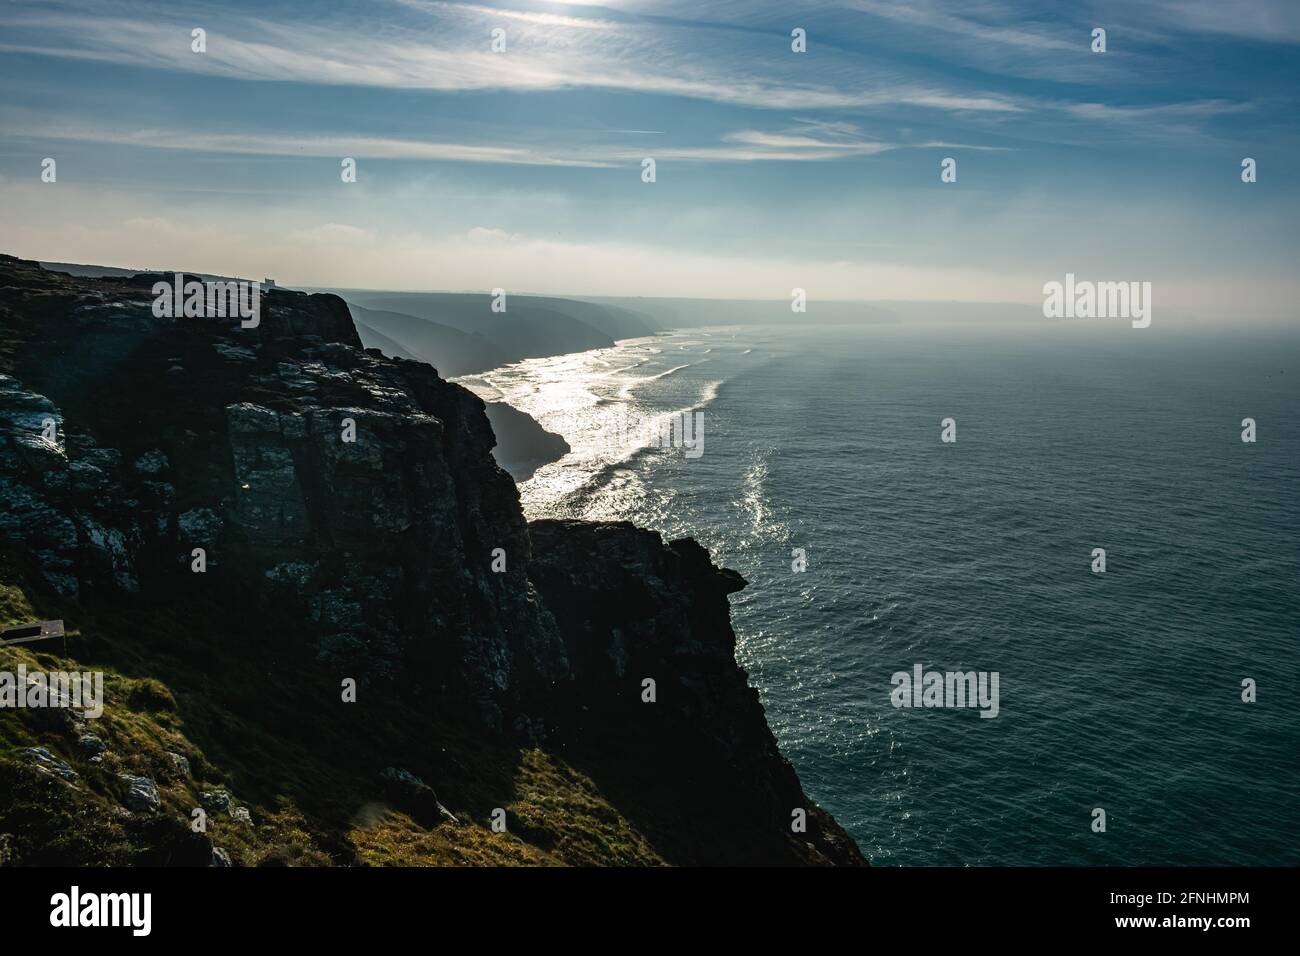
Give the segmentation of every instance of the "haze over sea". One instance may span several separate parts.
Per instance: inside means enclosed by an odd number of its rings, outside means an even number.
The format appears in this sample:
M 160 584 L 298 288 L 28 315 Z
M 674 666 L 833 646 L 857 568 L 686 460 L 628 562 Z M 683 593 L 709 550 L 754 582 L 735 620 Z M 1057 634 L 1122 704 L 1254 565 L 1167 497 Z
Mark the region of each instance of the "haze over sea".
M 1297 583 L 1300 579 L 1300 335 L 1282 330 L 1161 326 L 1134 331 L 1125 320 L 990 324 L 875 324 L 858 328 L 704 328 L 621 342 L 613 348 L 520 363 L 461 381 L 487 398 L 505 400 L 566 437 L 574 451 L 520 485 L 528 516 L 627 519 L 674 537 L 692 535 L 751 583 L 732 599 L 739 658 L 758 689 L 777 738 L 812 796 L 834 813 L 876 863 L 922 865 L 1037 864 L 1297 864 L 1300 860 Z M 918 663 L 929 669 L 999 671 L 1000 714 L 980 720 L 977 710 L 892 708 L 890 677 Z M 703 410 L 704 454 L 635 447 L 647 424 L 684 410 Z M 940 421 L 956 419 L 958 442 L 940 443 Z M 1244 678 L 1258 681 L 1258 702 L 1241 702 Z M 1107 573 L 1091 573 L 1091 552 L 1106 549 Z M 1245 417 L 1258 421 L 1258 442 L 1240 440 Z M 807 571 L 791 571 L 793 548 L 807 549 Z M 1107 812 L 1107 833 L 1089 829 L 1096 806 Z

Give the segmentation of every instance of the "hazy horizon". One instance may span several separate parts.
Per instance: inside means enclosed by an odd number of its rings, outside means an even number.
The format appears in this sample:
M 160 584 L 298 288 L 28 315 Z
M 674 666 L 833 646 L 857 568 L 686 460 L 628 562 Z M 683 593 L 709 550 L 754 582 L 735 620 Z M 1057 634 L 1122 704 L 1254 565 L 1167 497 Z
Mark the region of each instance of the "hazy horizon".
M 839 299 L 809 300 L 808 311 L 789 315 L 789 297 L 763 299 L 731 296 L 607 295 L 570 291 L 547 292 L 521 289 L 508 291 L 511 298 L 546 298 L 636 308 L 636 302 L 663 308 L 671 303 L 737 306 L 750 305 L 776 311 L 756 313 L 752 320 L 724 312 L 715 319 L 704 315 L 680 316 L 682 321 L 651 312 L 645 313 L 668 329 L 682 325 L 700 327 L 758 323 L 771 325 L 779 319 L 801 327 L 820 324 L 844 325 L 852 321 L 844 310 L 862 306 L 883 311 L 860 317 L 864 325 L 891 318 L 903 321 L 946 322 L 986 321 L 1015 324 L 1042 321 L 1041 303 L 950 299 Z M 61 266 L 73 268 L 76 274 L 93 276 L 112 273 L 210 276 L 251 281 L 275 280 L 279 288 L 312 293 L 333 292 L 346 299 L 348 293 L 417 295 L 480 296 L 490 299 L 494 290 L 485 289 L 348 287 L 333 285 L 297 285 L 281 281 L 273 276 L 258 277 L 255 273 L 239 275 L 159 265 L 142 266 L 100 262 L 64 262 L 53 260 L 38 260 L 43 267 L 59 271 Z M 1211 329 L 1231 324 L 1234 319 L 1162 308 L 1162 325 Z M 889 316 L 888 309 L 920 310 L 927 308 L 984 312 L 975 316 L 936 312 L 922 315 L 918 310 L 902 316 Z M 1127 327 L 1128 322 L 1099 319 L 1058 319 L 1054 322 L 1088 321 Z M 1263 327 L 1286 325 L 1289 314 L 1253 324 Z M 1300 332 L 1300 324 L 1291 323 Z
M 1157 307 L 1219 320 L 1294 320 L 1300 282 L 1292 275 L 1300 190 L 1285 172 L 1294 131 L 1300 14 L 1292 5 L 1233 2 L 1131 5 L 1105 0 L 1044 9 L 1027 3 L 810 2 L 793 12 L 767 0 L 466 3 L 398 0 L 362 7 L 347 3 L 167 4 L 136 2 L 34 4 L 20 0 L 0 9 L 0 76 L 12 94 L 0 111 L 0 246 L 22 258 L 84 263 L 186 263 L 212 273 L 273 277 L 288 286 L 414 290 L 499 288 L 542 295 L 780 300 L 802 287 L 811 301 L 1042 302 L 1042 286 L 1069 273 L 1094 281 L 1151 281 Z M 1241 161 L 1255 159 L 1259 181 L 1242 183 Z M 1091 50 L 1093 29 L 1106 29 L 1106 52 Z M 940 182 L 943 160 L 955 159 L 956 181 Z M 44 159 L 57 161 L 57 181 L 41 181 Z M 342 182 L 341 163 L 356 160 L 356 182 Z M 655 159 L 655 182 L 642 181 L 643 159 Z M 794 30 L 806 31 L 806 53 L 792 50 Z

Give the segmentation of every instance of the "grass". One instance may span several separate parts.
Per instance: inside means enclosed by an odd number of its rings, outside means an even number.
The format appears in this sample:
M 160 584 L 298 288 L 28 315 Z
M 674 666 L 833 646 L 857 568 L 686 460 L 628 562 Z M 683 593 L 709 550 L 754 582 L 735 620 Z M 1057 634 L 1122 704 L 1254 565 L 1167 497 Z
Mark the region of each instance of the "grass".
M 92 763 L 77 745 L 77 732 L 60 711 L 0 709 L 0 836 L 7 834 L 11 863 L 83 865 L 207 864 L 213 845 L 225 849 L 237 865 L 575 865 L 664 863 L 649 840 L 609 801 L 595 782 L 554 753 L 518 746 L 388 699 L 364 687 L 356 704 L 343 704 L 334 675 L 304 667 L 290 636 L 281 649 L 267 643 L 285 622 L 258 631 L 229 608 L 209 607 L 184 594 L 172 606 L 65 604 L 30 586 L 11 557 L 0 556 L 0 626 L 63 617 L 67 628 L 67 656 L 60 641 L 0 649 L 0 670 L 103 671 L 105 699 L 104 716 L 85 725 L 108 746 L 101 763 Z M 461 822 L 422 826 L 387 803 L 377 772 L 387 765 L 404 767 L 427 781 Z M 189 822 L 204 790 L 226 789 L 254 818 L 251 828 L 219 813 L 209 814 L 206 837 L 191 832 Z M 156 814 L 128 812 L 123 805 L 122 773 L 148 776 L 157 783 L 162 807 Z M 43 746 L 78 771 L 75 787 L 35 771 L 24 748 Z M 497 806 L 506 810 L 506 832 L 494 832 L 490 817 Z M 176 771 L 171 753 L 187 758 L 193 776 Z

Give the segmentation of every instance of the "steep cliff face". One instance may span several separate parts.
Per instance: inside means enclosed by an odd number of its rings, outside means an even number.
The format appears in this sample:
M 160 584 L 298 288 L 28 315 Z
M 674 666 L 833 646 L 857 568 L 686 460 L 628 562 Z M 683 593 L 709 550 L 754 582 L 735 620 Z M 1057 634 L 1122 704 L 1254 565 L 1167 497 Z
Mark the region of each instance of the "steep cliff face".
M 127 280 L 73 280 L 9 259 L 3 319 L 13 357 L 0 387 L 0 483 L 6 532 L 37 555 L 49 583 L 69 597 L 87 590 L 116 592 L 168 587 L 193 572 L 195 549 L 201 549 L 212 589 L 298 606 L 322 658 L 362 683 L 396 679 L 416 694 L 436 691 L 473 699 L 489 723 L 498 723 L 513 689 L 565 673 L 563 645 L 527 578 L 528 538 L 513 482 L 489 458 L 492 436 L 480 401 L 423 364 L 388 360 L 363 351 L 345 306 L 337 297 L 277 291 L 264 297 L 258 326 L 245 329 L 237 318 L 155 319 L 150 288 L 159 276 Z M 506 555 L 506 573 L 491 572 L 491 552 L 499 547 Z
M 859 862 L 858 850 L 829 815 L 808 800 L 791 765 L 781 755 L 757 696 L 737 662 L 727 596 L 747 586 L 740 574 L 714 566 L 706 550 L 690 538 L 665 543 L 659 534 L 622 523 L 535 521 L 530 526 L 535 554 L 531 572 L 548 607 L 553 608 L 567 651 L 572 678 L 557 698 L 565 738 L 603 747 L 607 753 L 630 752 L 653 755 L 635 784 L 641 794 L 683 792 L 700 796 L 685 815 L 671 795 L 656 809 L 674 820 L 670 830 L 681 838 L 680 857 L 705 862 L 713 855 L 705 850 L 731 828 L 752 834 L 743 849 L 733 848 L 726 854 L 733 862 L 770 863 L 794 857 L 805 862 Z M 790 839 L 790 826 L 800 810 L 806 818 L 807 838 Z
M 203 627 L 203 647 L 171 652 L 201 658 L 228 648 L 249 655 L 249 667 L 357 681 L 361 694 L 382 695 L 448 726 L 493 742 L 517 740 L 580 766 L 664 861 L 858 862 L 856 847 L 806 797 L 775 745 L 755 695 L 735 662 L 725 594 L 744 585 L 736 574 L 714 568 L 702 548 L 621 525 L 525 524 L 513 480 L 492 461 L 493 435 L 480 400 L 424 365 L 364 351 L 344 303 L 335 296 L 275 291 L 263 296 L 257 327 L 243 328 L 238 318 L 157 318 L 151 310 L 154 283 L 172 276 L 84 279 L 41 270 L 35 263 L 0 256 L 0 548 L 5 566 L 72 617 L 148 607 L 229 609 L 225 627 Z M 425 743 L 390 727 L 371 731 L 375 748 L 418 756 Z M 422 766 L 474 790 L 473 769 L 430 757 Z M 801 808 L 811 815 L 807 833 L 790 833 L 791 814 Z M 720 835 L 731 819 L 743 821 L 746 840 Z M 144 648 L 134 649 L 133 672 L 150 669 Z M 656 701 L 641 700 L 643 678 L 656 681 Z M 636 748 L 622 754 L 605 746 L 619 738 Z

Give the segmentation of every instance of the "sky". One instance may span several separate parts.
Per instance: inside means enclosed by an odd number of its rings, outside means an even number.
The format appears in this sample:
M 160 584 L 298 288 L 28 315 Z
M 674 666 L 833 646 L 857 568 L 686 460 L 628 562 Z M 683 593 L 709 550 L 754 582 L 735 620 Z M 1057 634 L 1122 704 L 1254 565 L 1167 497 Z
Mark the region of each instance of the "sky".
M 1300 4 L 1291 0 L 1074 0 L 1058 3 L 1011 0 L 606 0 L 476 3 L 400 0 L 223 3 L 0 0 L 0 251 L 28 258 L 277 278 L 281 285 L 787 299 L 796 286 L 817 299 L 1042 302 L 1042 284 L 1071 274 L 1096 281 L 1152 281 L 1156 306 L 1214 319 L 1296 320 L 1300 181 L 1288 167 L 1298 145 Z M 1256 160 L 1257 182 L 1242 183 L 1241 161 Z M 356 159 L 356 182 L 342 182 L 342 159 Z M 941 162 L 955 159 L 956 181 L 941 182 Z M 56 181 L 41 181 L 43 159 L 56 160 Z M 791 49 L 794 29 L 806 31 L 806 53 Z M 1105 29 L 1106 52 L 1093 52 L 1093 29 Z M 206 51 L 192 50 L 196 28 L 206 30 Z M 643 182 L 644 159 L 655 160 L 655 182 Z M 505 51 L 493 51 L 493 30 L 504 30 Z

